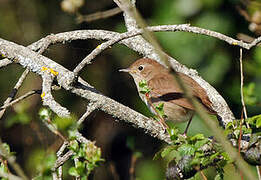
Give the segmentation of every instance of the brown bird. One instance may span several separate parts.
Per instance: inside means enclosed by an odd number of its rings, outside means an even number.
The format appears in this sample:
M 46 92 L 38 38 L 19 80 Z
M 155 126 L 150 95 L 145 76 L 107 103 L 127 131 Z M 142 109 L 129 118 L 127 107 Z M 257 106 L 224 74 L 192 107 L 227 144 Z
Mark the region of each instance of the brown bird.
M 193 106 L 185 96 L 183 91 L 173 76 L 168 69 L 154 60 L 146 58 L 142 58 L 134 62 L 129 68 L 119 70 L 122 72 L 128 72 L 133 78 L 137 87 L 138 92 L 140 97 L 145 103 L 148 107 L 152 113 L 157 114 L 155 111 L 155 107 L 161 103 L 163 103 L 163 109 L 164 113 L 167 117 L 164 118 L 164 120 L 168 120 L 175 122 L 175 123 L 180 122 L 189 121 L 184 133 L 186 134 L 190 123 L 195 112 L 195 108 Z M 204 106 L 206 111 L 211 114 L 216 114 L 216 112 L 212 109 L 210 101 L 204 89 L 194 80 L 188 76 L 182 73 L 177 72 L 174 74 L 178 76 L 193 96 Z M 139 85 L 140 82 L 145 80 L 147 83 L 147 85 L 150 90 L 149 94 L 145 94 L 141 93 L 141 88 Z M 166 127 L 165 123 L 163 120 L 162 124 Z

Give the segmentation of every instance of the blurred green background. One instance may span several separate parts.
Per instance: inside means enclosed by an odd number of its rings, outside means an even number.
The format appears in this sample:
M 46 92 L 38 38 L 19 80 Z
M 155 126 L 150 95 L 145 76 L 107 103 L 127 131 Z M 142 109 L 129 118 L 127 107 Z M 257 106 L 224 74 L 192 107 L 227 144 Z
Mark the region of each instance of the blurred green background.
M 68 13 L 61 6 L 62 1 L 46 0 L 0 0 L 0 37 L 26 46 L 49 34 L 82 29 L 102 29 L 120 32 L 126 31 L 121 13 L 109 18 L 87 23 L 77 23 L 76 19 L 79 14 L 89 14 L 99 11 L 107 10 L 116 6 L 112 1 L 104 0 L 87 0 L 75 13 Z M 107 160 L 92 174 L 91 179 L 103 180 L 118 179 L 130 179 L 129 170 L 132 158 L 138 153 L 135 169 L 136 178 L 140 180 L 155 180 L 164 179 L 164 166 L 162 162 L 152 160 L 153 156 L 165 144 L 124 123 L 117 122 L 110 116 L 102 112 L 94 112 L 85 121 L 81 131 L 89 140 L 95 140 L 97 145 L 102 148 L 102 156 Z M 261 23 L 261 2 L 248 0 L 166 0 L 162 1 L 156 0 L 137 0 L 137 7 L 149 25 L 179 24 L 185 23 L 223 33 L 234 38 L 238 37 L 240 33 L 253 37 L 260 35 L 259 27 Z M 214 38 L 183 32 L 162 32 L 155 34 L 160 44 L 167 53 L 189 68 L 196 69 L 203 78 L 216 88 L 226 101 L 237 118 L 241 117 L 239 56 L 239 48 L 227 44 Z M 48 130 L 39 119 L 38 113 L 42 103 L 39 95 L 35 95 L 8 109 L 0 122 L 0 136 L 2 140 L 10 145 L 12 151 L 16 152 L 17 160 L 31 178 L 43 173 L 45 166 L 42 162 L 52 158 L 53 154 L 63 142 Z M 96 58 L 94 63 L 85 68 L 81 75 L 86 80 L 102 93 L 148 116 L 151 114 L 139 98 L 135 88 L 135 84 L 129 75 L 119 73 L 118 69 L 127 67 L 141 56 L 133 51 L 121 45 L 114 45 L 113 47 L 105 51 Z M 247 51 L 243 51 L 245 86 L 244 93 L 249 117 L 260 113 L 261 85 L 261 48 L 257 47 Z M 101 42 L 93 40 L 75 41 L 70 43 L 54 45 L 48 48 L 43 54 L 71 70 L 89 53 Z M 18 65 L 14 64 L 0 69 L 0 101 L 2 105 L 24 69 Z M 83 114 L 86 108 L 87 102 L 82 99 L 63 90 L 54 92 L 55 99 L 70 110 L 78 118 Z M 30 90 L 41 88 L 41 79 L 37 75 L 30 73 L 19 92 L 18 96 L 23 94 Z M 195 117 L 189 130 L 189 134 L 203 133 L 208 136 L 212 134 L 199 118 Z M 231 165 L 225 168 L 225 179 L 239 179 L 239 173 Z M 215 177 L 214 168 L 210 168 L 204 172 L 209 179 Z M 186 124 L 177 125 L 183 130 Z M 197 174 L 194 179 L 199 179 L 201 175 Z M 72 179 L 71 176 L 66 175 L 65 179 Z

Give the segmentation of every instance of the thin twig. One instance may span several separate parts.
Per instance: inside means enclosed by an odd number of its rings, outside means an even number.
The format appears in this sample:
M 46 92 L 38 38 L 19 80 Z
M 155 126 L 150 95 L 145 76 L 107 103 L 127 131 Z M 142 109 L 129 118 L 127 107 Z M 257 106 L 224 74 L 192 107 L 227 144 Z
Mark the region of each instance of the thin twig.
M 92 14 L 86 15 L 81 15 L 77 17 L 77 23 L 87 22 L 91 22 L 96 20 L 103 19 L 113 16 L 120 13 L 121 12 L 123 11 L 118 7 L 115 8 L 113 8 L 109 10 L 97 12 Z
M 41 47 L 45 47 L 45 50 L 51 44 L 70 42 L 73 40 L 85 40 L 89 39 L 106 40 L 110 40 L 120 35 L 120 33 L 104 30 L 76 30 L 78 31 L 65 32 L 56 34 L 52 34 L 47 36 L 36 42 L 30 45 L 29 48 L 35 51 L 38 51 Z M 174 32 L 178 31 L 183 32 L 187 32 L 204 35 L 208 36 L 213 37 L 226 42 L 231 45 L 241 47 L 245 49 L 249 49 L 255 46 L 259 43 L 261 42 L 261 37 L 259 37 L 248 43 L 234 39 L 221 33 L 199 27 L 191 26 L 188 24 L 179 24 L 177 25 L 168 25 L 150 26 L 146 27 L 147 30 L 155 32 Z M 128 46 L 132 43 L 136 44 L 131 40 L 126 40 L 121 42 Z M 141 29 L 132 29 L 131 32 L 137 32 L 136 36 L 141 34 L 139 33 Z
M 52 180 L 59 180 L 58 177 L 57 173 L 58 172 L 54 171 L 52 173 Z
M 241 101 L 243 108 L 243 113 L 246 120 L 248 118 L 247 113 L 247 112 L 244 100 L 244 95 L 243 91 L 244 81 L 243 69 L 242 56 L 242 48 L 240 48 L 240 77 L 241 81 L 240 88 L 241 97 Z M 259 167 L 257 164 L 256 168 L 258 177 L 259 180 L 261 180 L 260 169 L 259 171 Z M 250 128 L 249 124 L 246 122 L 247 129 L 248 128 Z M 238 145 L 240 146 L 240 144 Z M 238 148 L 240 149 L 240 147 Z
M 139 30 L 141 31 L 137 33 L 135 32 L 128 32 L 120 34 L 119 36 L 106 42 L 105 42 L 98 46 L 89 54 L 77 65 L 73 71 L 76 77 L 77 77 L 81 70 L 88 64 L 90 64 L 93 59 L 99 54 L 106 49 L 120 41 L 127 38 L 135 36 L 138 34 L 140 34 L 144 31 L 143 30 Z
M 63 170 L 62 172 L 62 166 L 58 167 L 58 180 L 62 180 L 62 174 Z
M 18 89 L 20 88 L 22 84 L 29 72 L 30 72 L 28 68 L 27 68 L 20 77 L 13 89 L 9 96 L 5 101 L 4 104 L 0 109 L 0 119 L 1 119 L 4 113 L 7 106 L 5 105 L 8 105 L 13 99 L 17 93 Z M 6 106 L 6 107 L 2 107 L 4 106 Z
M 146 93 L 145 96 L 146 99 L 149 104 L 152 108 L 154 112 L 155 112 L 157 116 L 160 120 L 161 121 L 159 121 L 162 126 L 164 129 L 168 129 L 169 128 L 167 124 L 166 124 L 164 119 L 159 113 L 153 104 L 149 96 L 149 93 Z
M 260 166 L 256 166 L 257 173 L 258 175 L 258 179 L 261 180 L 261 173 Z
M 93 111 L 99 107 L 98 103 L 94 102 L 90 102 L 87 107 L 86 110 L 86 111 L 77 122 L 77 125 L 80 125 Z
M 142 17 L 138 11 L 135 6 L 135 1 L 132 2 L 128 0 L 114 0 L 114 1 L 124 12 L 125 22 L 129 32 L 130 31 L 133 29 L 137 29 L 140 28 L 144 30 L 144 34 L 143 35 L 145 40 L 147 40 L 143 42 L 146 43 L 153 47 L 153 51 L 159 56 L 160 60 L 160 62 L 164 63 L 168 67 L 170 67 L 168 59 L 166 54 L 164 53 L 163 53 L 162 49 L 153 33 L 149 32 L 149 31 L 146 27 L 148 26 L 147 25 L 145 21 Z M 141 39 L 143 39 L 140 37 L 136 37 Z
M 78 158 L 74 158 L 74 164 L 76 168 L 79 166 L 77 165 L 79 161 L 79 159 Z M 75 179 L 76 180 L 81 180 L 81 177 L 80 176 L 76 176 Z
M 43 120 L 44 123 L 47 128 L 53 133 L 59 137 L 65 142 L 67 142 L 67 139 L 63 136 L 61 132 L 59 132 L 55 125 L 54 125 L 50 119 L 46 119 L 48 120 Z
M 244 118 L 243 111 L 243 109 L 241 113 L 240 126 L 240 131 L 238 141 L 238 156 L 241 156 L 240 151 L 241 153 L 241 147 L 242 133 L 242 129 Z M 243 180 L 243 174 L 241 170 L 240 172 L 241 180 Z
M 63 150 L 64 151 L 66 147 L 68 147 L 69 144 L 68 141 L 64 141 L 64 142 L 57 152 L 56 154 L 58 158 L 59 157 L 63 154 Z
M 17 158 L 13 155 L 10 155 L 7 151 L 5 147 L 4 148 L 1 140 L 0 138 L 0 155 L 4 157 L 12 167 L 15 171 L 22 179 L 27 180 L 29 179 L 25 174 L 23 170 L 20 166 L 16 161 L 15 159 Z
M 21 180 L 23 179 L 19 177 L 10 173 L 6 173 L 2 171 L 0 171 L 0 177 L 3 177 L 1 178 L 0 179 L 5 178 L 9 180 Z
M 8 107 L 13 105 L 30 96 L 35 94 L 39 94 L 41 90 L 34 90 L 30 91 L 14 100 L 8 103 L 6 103 L 2 106 L 0 108 L 1 112 Z
M 63 156 L 58 158 L 55 163 L 53 168 L 53 172 L 54 171 L 59 167 L 63 165 L 74 153 L 74 152 L 70 150 L 71 151 L 69 151 L 63 155 Z
M 62 166 L 59 166 L 58 169 L 58 174 L 57 171 L 56 169 L 58 168 L 53 168 L 53 179 L 58 180 L 62 180 Z M 57 155 L 57 159 L 61 158 L 61 157 L 63 153 L 66 148 L 67 146 L 68 148 L 69 143 L 68 141 L 64 141 L 64 142 L 57 152 L 56 155 Z
M 207 180 L 207 177 L 205 176 L 203 171 L 201 170 L 200 169 L 200 174 L 203 180 Z
M 240 48 L 240 59 L 239 57 L 240 63 L 240 77 L 241 81 L 240 86 L 241 102 L 243 107 L 244 117 L 245 119 L 249 118 L 247 116 L 247 112 L 244 100 L 244 95 L 243 91 L 244 79 L 243 70 L 242 55 L 242 48 Z M 249 126 L 248 127 L 249 129 Z
M 135 169 L 136 163 L 138 159 L 136 155 L 132 154 L 131 158 L 131 162 L 129 170 L 130 178 L 130 180 L 135 180 Z

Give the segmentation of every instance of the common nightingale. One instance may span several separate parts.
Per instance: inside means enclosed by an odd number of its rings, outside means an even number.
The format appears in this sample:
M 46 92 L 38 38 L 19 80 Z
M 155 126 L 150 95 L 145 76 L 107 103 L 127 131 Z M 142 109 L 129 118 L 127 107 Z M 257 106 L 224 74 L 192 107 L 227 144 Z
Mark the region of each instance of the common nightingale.
M 122 72 L 128 72 L 133 78 L 137 87 L 138 92 L 140 97 L 145 103 L 148 107 L 152 113 L 157 114 L 155 111 L 155 107 L 163 102 L 163 111 L 166 116 L 163 120 L 169 120 L 175 123 L 180 122 L 189 121 L 184 133 L 186 135 L 190 123 L 195 112 L 195 108 L 194 107 L 185 96 L 184 92 L 180 87 L 178 83 L 175 79 L 173 74 L 165 67 L 154 60 L 147 58 L 142 58 L 135 61 L 129 68 L 119 70 Z M 217 113 L 212 109 L 210 101 L 204 89 L 194 80 L 188 76 L 182 73 L 176 72 L 175 75 L 179 77 L 183 83 L 194 97 L 203 105 L 205 110 L 212 115 Z M 147 83 L 147 85 L 150 90 L 148 94 L 141 93 L 142 90 L 139 84 L 142 81 Z M 166 127 L 166 123 L 162 122 L 161 123 Z

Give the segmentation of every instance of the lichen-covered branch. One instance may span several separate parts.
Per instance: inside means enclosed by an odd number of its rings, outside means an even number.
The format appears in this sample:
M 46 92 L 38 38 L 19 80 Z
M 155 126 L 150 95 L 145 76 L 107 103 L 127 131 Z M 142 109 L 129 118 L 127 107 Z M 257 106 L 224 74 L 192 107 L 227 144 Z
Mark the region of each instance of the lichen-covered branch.
M 53 69 L 57 74 L 56 78 L 58 83 L 61 87 L 86 99 L 91 102 L 97 102 L 100 104 L 99 109 L 111 115 L 116 118 L 130 123 L 136 127 L 145 129 L 147 133 L 151 135 L 167 142 L 170 142 L 169 136 L 161 126 L 156 122 L 152 119 L 150 119 L 123 105 L 105 96 L 100 93 L 86 82 L 80 78 L 78 78 L 78 82 L 73 82 L 74 77 L 74 73 L 68 70 L 50 59 L 43 56 L 31 50 L 30 49 L 2 39 L 0 39 L 0 52 L 5 55 L 6 58 L 15 59 L 15 61 L 25 67 L 27 67 L 32 71 L 44 77 L 43 75 L 42 66 L 47 67 Z M 57 108 L 56 106 L 52 108 Z

